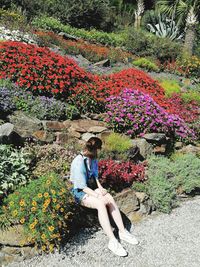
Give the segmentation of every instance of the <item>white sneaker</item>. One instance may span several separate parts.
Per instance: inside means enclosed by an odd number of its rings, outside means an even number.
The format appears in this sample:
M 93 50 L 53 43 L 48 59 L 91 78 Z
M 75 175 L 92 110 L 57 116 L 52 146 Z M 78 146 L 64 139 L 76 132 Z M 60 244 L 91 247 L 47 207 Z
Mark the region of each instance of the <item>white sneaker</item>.
M 126 251 L 118 241 L 118 240 L 114 238 L 110 240 L 108 244 L 108 249 L 109 249 L 115 254 L 119 256 L 123 257 L 127 256 L 127 252 Z
M 136 240 L 135 236 L 132 235 L 129 231 L 125 230 L 125 233 L 121 233 L 119 230 L 119 238 L 122 240 L 134 245 L 137 245 L 139 243 L 137 239 Z

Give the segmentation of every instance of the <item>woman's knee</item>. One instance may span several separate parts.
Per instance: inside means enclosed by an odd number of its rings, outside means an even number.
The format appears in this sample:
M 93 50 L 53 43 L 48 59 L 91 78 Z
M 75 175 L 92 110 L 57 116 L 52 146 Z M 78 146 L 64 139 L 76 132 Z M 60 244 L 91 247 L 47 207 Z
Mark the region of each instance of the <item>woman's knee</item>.
M 97 209 L 102 209 L 106 207 L 106 203 L 105 203 L 104 199 L 97 199 L 96 206 L 97 204 Z
M 108 202 L 109 203 L 115 203 L 115 201 L 111 194 L 109 193 L 108 193 L 104 196 Z

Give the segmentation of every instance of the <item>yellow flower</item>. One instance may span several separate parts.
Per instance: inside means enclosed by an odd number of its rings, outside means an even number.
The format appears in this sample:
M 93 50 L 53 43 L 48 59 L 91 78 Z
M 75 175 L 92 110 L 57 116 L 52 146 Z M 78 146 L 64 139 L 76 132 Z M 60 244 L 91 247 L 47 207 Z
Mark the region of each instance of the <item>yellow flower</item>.
M 12 202 L 11 200 L 9 203 L 10 206 L 13 206 L 14 204 L 13 200 Z
M 42 212 L 46 212 L 46 208 L 42 208 Z
M 21 205 L 19 206 L 25 206 L 25 201 L 22 199 L 19 204 Z
M 64 193 L 65 192 L 65 188 L 63 188 L 60 190 Z
M 48 197 L 49 195 L 48 191 L 47 193 L 46 191 L 44 194 L 44 197 Z
M 44 235 L 43 233 L 41 236 L 42 239 L 45 239 L 46 237 L 45 233 Z
M 63 217 L 66 219 L 68 219 L 69 216 L 67 214 Z
M 60 205 L 58 203 L 55 208 L 57 211 L 60 207 Z
M 15 210 L 12 212 L 13 216 L 15 216 L 19 213 L 17 212 L 19 211 Z
M 20 224 L 21 222 L 22 224 L 25 222 L 25 218 L 21 218 L 20 220 Z
M 42 194 L 40 193 L 39 192 L 37 196 L 39 197 L 37 198 L 42 198 Z
M 36 201 L 32 201 L 32 206 L 36 206 L 37 204 L 37 202 Z
M 44 244 L 42 247 L 43 252 L 45 249 L 46 251 L 46 246 Z
M 49 205 L 51 200 L 49 199 L 47 199 L 44 204 L 48 206 Z
M 56 214 L 54 212 L 52 215 L 52 218 L 55 218 L 56 216 Z
M 54 226 L 49 226 L 48 228 L 50 232 L 51 230 L 51 232 L 55 229 Z
M 38 220 L 36 218 L 34 221 L 35 226 L 38 222 Z
M 47 185 L 50 185 L 51 183 L 50 179 L 49 181 L 48 179 L 46 182 Z
M 29 227 L 30 229 L 34 229 L 35 225 L 34 223 L 30 224 Z
M 36 207 L 32 207 L 31 210 L 32 211 L 36 211 Z
M 54 247 L 54 245 L 52 244 L 50 244 L 49 247 L 50 252 L 53 251 Z
M 54 194 L 57 192 L 55 190 L 51 190 L 51 193 Z
M 53 198 L 53 202 L 56 203 L 57 201 L 57 199 L 55 198 Z
M 64 212 L 64 209 L 62 208 L 59 210 L 62 212 Z

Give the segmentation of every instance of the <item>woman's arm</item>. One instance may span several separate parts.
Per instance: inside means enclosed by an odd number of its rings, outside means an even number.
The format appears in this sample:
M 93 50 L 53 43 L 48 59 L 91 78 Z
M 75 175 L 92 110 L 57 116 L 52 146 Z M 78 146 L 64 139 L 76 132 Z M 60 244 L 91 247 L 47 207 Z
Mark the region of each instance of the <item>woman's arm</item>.
M 103 187 L 99 181 L 99 179 L 96 179 L 96 180 L 98 187 L 100 190 L 102 194 L 102 195 L 106 195 L 107 194 L 107 190 L 104 188 Z
M 98 197 L 99 195 L 99 194 L 90 188 L 88 187 L 84 187 L 83 189 L 83 193 L 84 192 L 87 194 L 91 196 Z

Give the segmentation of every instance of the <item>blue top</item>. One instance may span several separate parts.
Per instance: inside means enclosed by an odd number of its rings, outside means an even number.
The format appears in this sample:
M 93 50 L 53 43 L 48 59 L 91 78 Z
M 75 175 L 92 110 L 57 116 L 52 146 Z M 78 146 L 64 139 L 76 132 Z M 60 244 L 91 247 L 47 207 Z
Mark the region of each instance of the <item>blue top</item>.
M 78 189 L 76 188 L 82 189 L 86 187 L 87 187 L 87 181 L 88 177 L 87 176 L 87 172 L 85 167 L 84 160 L 85 160 L 87 164 L 89 177 L 94 176 L 97 180 L 98 178 L 98 161 L 95 159 L 90 159 L 87 157 L 83 156 L 80 154 L 76 156 L 72 162 L 70 172 L 70 181 L 73 183 L 74 189 Z

